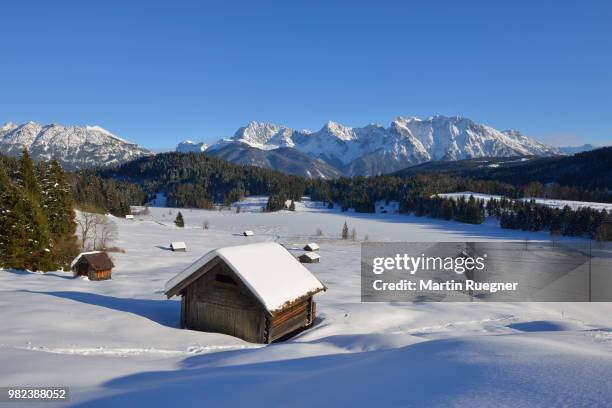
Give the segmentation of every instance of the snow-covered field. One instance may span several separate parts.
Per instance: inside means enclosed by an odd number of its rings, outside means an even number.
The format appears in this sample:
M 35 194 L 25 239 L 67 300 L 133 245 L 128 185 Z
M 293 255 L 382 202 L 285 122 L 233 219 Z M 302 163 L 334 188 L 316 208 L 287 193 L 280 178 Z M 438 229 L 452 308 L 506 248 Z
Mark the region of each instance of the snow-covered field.
M 136 216 L 135 220 L 114 219 L 120 232 L 116 245 L 126 252 L 112 254 L 116 267 L 111 281 L 92 282 L 61 272 L 42 274 L 16 271 L 0 271 L 0 386 L 27 386 L 66 385 L 71 387 L 70 405 L 89 407 L 126 406 L 404 406 L 606 406 L 612 401 L 612 303 L 360 303 L 360 242 L 338 240 L 344 222 L 356 230 L 359 240 L 367 234 L 370 240 L 435 241 L 511 239 L 547 239 L 547 234 L 504 230 L 491 223 L 478 226 L 388 213 L 364 215 L 324 209 L 313 203 L 296 203 L 297 212 L 262 213 L 254 211 L 212 211 L 181 209 L 187 228 L 179 229 L 172 224 L 178 209 L 152 208 L 150 216 Z M 321 244 L 321 263 L 306 265 L 329 289 L 316 297 L 319 319 L 314 327 L 285 342 L 266 346 L 251 344 L 230 336 L 179 329 L 179 299 L 166 300 L 163 291 L 164 283 L 208 251 L 216 247 L 274 240 L 295 248 L 313 240 Z M 167 249 L 171 241 L 186 241 L 188 252 L 175 254 Z M 240 235 L 244 229 L 254 230 L 253 238 Z M 201 228 L 206 220 L 210 229 Z
M 608 203 L 591 202 L 564 200 L 537 198 L 522 198 L 521 201 L 535 201 L 537 204 L 561 209 L 567 206 L 574 210 L 581 208 L 591 208 L 600 211 L 605 209 L 608 212 L 612 211 L 612 204 Z M 457 199 L 462 197 L 467 200 L 471 196 L 486 203 L 491 199 L 501 200 L 504 196 L 470 192 L 445 193 L 438 194 L 439 197 Z

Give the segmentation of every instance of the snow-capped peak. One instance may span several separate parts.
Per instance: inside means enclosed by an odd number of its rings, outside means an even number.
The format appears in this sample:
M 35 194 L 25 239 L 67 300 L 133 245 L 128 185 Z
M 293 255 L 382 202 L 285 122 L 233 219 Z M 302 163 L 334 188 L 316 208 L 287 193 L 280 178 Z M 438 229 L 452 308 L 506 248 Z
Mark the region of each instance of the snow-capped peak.
M 105 129 L 100 126 L 96 125 L 87 125 L 86 128 L 87 130 L 92 131 L 96 131 L 107 134 L 111 136 L 116 137 L 115 135 L 114 135 L 109 131 Z
M 196 143 L 191 140 L 186 140 L 178 144 L 176 150 L 177 152 L 181 152 L 185 153 L 190 152 L 203 152 L 210 146 L 207 144 L 202 142 L 198 143 Z
M 321 130 L 321 132 L 329 132 L 329 134 L 334 136 L 342 140 L 346 141 L 351 140 L 355 138 L 355 133 L 352 128 L 345 126 L 333 121 L 328 121 Z
M 16 128 L 17 126 L 17 125 L 11 122 L 8 122 L 6 123 L 0 127 L 0 132 L 7 132 L 12 130 Z
M 267 150 L 282 147 L 293 147 L 293 143 L 291 139 L 293 132 L 293 130 L 289 128 L 270 123 L 256 122 L 250 122 L 244 127 L 238 129 L 232 139 L 234 141 L 244 143 L 257 148 Z
M 89 167 L 117 164 L 131 160 L 141 156 L 151 154 L 148 150 L 141 148 L 135 144 L 123 140 L 100 126 L 70 126 L 66 127 L 55 123 L 44 126 L 31 121 L 20 125 L 4 126 L 0 129 L 0 152 L 14 156 L 19 155 L 24 148 L 28 149 L 34 160 L 49 160 L 53 158 L 58 159 L 63 166 L 70 170 Z

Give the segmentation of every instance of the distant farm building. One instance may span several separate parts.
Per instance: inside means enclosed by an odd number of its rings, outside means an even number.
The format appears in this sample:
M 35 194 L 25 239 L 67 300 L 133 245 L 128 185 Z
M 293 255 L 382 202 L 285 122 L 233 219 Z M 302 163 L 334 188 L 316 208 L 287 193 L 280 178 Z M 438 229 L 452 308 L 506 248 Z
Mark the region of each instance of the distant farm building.
M 134 215 L 130 214 L 126 214 L 128 215 L 125 215 L 125 219 L 130 220 L 134 220 Z
M 303 263 L 320 263 L 320 255 L 314 252 L 306 252 L 298 257 L 299 261 Z
M 75 276 L 86 276 L 90 280 L 104 280 L 111 279 L 112 271 L 114 265 L 107 253 L 99 251 L 95 251 L 93 252 L 87 252 L 79 254 L 73 261 L 71 264 L 71 269 Z
M 244 236 L 254 236 L 254 232 L 250 230 L 245 230 L 243 233 Z
M 319 251 L 320 248 L 318 244 L 313 242 L 314 243 L 310 243 L 303 247 L 305 248 L 302 248 L 306 251 L 312 252 L 313 251 Z
M 175 252 L 186 252 L 186 246 L 185 242 L 172 242 L 170 245 L 170 249 Z
M 182 296 L 181 305 L 181 327 L 202 331 L 223 333 L 256 343 L 269 343 L 286 335 L 313 324 L 316 313 L 316 308 L 313 295 L 327 288 L 303 266 L 283 247 L 276 243 L 258 243 L 253 244 L 221 248 L 209 252 L 167 283 L 165 289 L 168 298 L 177 295 Z

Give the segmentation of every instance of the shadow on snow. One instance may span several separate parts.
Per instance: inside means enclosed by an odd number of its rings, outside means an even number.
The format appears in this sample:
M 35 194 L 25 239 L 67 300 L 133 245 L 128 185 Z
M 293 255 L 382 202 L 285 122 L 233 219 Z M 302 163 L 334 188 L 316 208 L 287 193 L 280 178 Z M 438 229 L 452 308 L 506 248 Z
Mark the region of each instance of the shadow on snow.
M 180 314 L 180 302 L 169 300 L 136 299 L 130 298 L 122 298 L 85 292 L 67 291 L 52 291 L 48 292 L 27 290 L 21 290 L 21 292 L 32 293 L 47 295 L 110 309 L 129 313 L 143 317 L 159 324 L 173 328 L 180 328 L 179 318 Z

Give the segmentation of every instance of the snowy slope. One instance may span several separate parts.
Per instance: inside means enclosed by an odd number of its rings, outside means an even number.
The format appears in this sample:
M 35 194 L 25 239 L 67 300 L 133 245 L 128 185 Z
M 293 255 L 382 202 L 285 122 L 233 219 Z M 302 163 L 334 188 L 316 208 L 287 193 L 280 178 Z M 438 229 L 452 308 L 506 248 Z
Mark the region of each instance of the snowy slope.
M 120 236 L 116 244 L 127 252 L 111 254 L 116 265 L 111 281 L 91 282 L 64 272 L 42 274 L 0 270 L 0 383 L 15 385 L 71 385 L 70 401 L 65 405 L 85 407 L 132 406 L 396 406 L 607 406 L 612 398 L 608 380 L 612 374 L 612 303 L 360 303 L 360 243 L 337 239 L 344 221 L 372 239 L 434 241 L 510 239 L 546 239 L 547 234 L 505 230 L 489 225 L 473 225 L 390 214 L 351 214 L 325 210 L 305 203 L 297 212 L 257 213 L 181 209 L 187 226 L 177 229 L 172 222 L 178 209 L 150 208 L 151 214 L 132 221 L 114 218 Z M 164 283 L 213 248 L 252 242 L 279 242 L 293 248 L 315 240 L 321 245 L 321 263 L 305 265 L 329 290 L 316 296 L 318 317 L 314 327 L 287 341 L 263 346 L 220 334 L 179 329 L 180 302 L 164 298 Z M 186 241 L 188 252 L 171 252 L 166 247 L 172 241 Z M 245 238 L 237 232 L 253 228 L 256 236 Z M 323 236 L 313 237 L 316 227 L 323 228 Z M 201 229 L 203 219 L 211 222 L 208 230 Z
M 350 175 L 364 174 L 369 175 L 385 172 L 391 172 L 411 165 L 433 160 L 457 160 L 479 157 L 503 157 L 521 155 L 531 155 L 546 156 L 564 154 L 561 150 L 543 144 L 527 137 L 516 131 L 499 131 L 493 128 L 462 117 L 435 116 L 423 120 L 415 117 L 399 117 L 386 128 L 380 125 L 372 124 L 359 128 L 352 128 L 331 121 L 315 132 L 294 130 L 287 127 L 269 123 L 253 122 L 239 129 L 232 138 L 221 140 L 208 148 L 209 153 L 214 154 L 218 150 L 242 144 L 265 151 L 269 151 L 281 148 L 291 148 L 323 160 L 345 174 Z
M 0 152 L 12 156 L 18 156 L 25 147 L 35 160 L 47 160 L 55 158 L 68 170 L 99 166 L 113 165 L 129 161 L 151 153 L 135 144 L 126 141 L 98 126 L 88 126 L 84 127 L 72 126 L 67 127 L 57 124 L 52 124 L 44 126 L 34 122 L 29 122 L 19 125 L 8 123 L 0 128 Z

